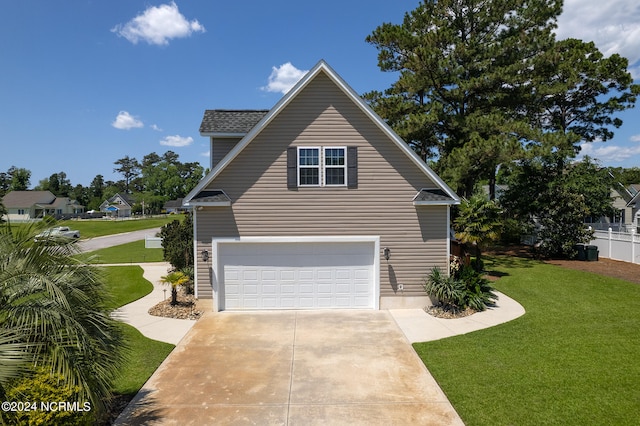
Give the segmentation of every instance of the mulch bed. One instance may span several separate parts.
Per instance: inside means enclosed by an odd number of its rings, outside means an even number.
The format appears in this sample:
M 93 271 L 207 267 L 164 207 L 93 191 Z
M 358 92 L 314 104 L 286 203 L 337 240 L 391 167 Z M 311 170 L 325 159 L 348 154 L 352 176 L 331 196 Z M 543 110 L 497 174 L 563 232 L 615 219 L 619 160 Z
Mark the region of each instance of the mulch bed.
M 557 265 L 566 268 L 585 271 L 602 275 L 621 279 L 635 283 L 640 285 L 640 265 L 609 259 L 601 258 L 597 261 L 560 260 L 545 260 L 546 263 Z
M 178 319 L 182 319 L 197 320 L 203 315 L 203 311 L 196 309 L 196 299 L 194 295 L 186 293 L 182 287 L 179 286 L 177 296 L 177 305 L 171 305 L 170 291 L 169 293 L 169 297 L 165 300 L 152 307 L 148 312 L 150 315 Z
M 621 279 L 640 284 L 640 264 L 636 264 L 604 258 L 599 258 L 599 261 L 587 261 L 556 259 L 542 259 L 546 263 L 551 264 L 574 270 L 579 270 Z M 489 252 L 490 254 L 514 256 L 528 258 L 534 258 L 529 247 L 525 246 L 513 246 L 515 247 L 500 248 L 494 249 Z

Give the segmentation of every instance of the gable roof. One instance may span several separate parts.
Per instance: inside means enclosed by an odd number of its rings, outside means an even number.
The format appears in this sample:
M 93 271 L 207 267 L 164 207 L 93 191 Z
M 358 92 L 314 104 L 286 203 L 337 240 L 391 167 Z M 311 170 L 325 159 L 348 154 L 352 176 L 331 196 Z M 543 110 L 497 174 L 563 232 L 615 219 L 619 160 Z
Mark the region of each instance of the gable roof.
M 4 196 L 2 200 L 5 207 L 8 208 L 30 207 L 36 204 L 40 204 L 47 205 L 53 203 L 56 199 L 55 195 L 49 191 L 11 191 Z
M 132 206 L 135 202 L 134 198 L 130 195 L 126 193 L 117 193 L 107 200 L 108 203 L 114 203 L 118 198 L 120 199 L 130 206 Z
M 251 130 L 269 111 L 267 110 L 206 110 L 203 117 L 200 128 L 200 134 L 203 136 L 243 136 Z
M 456 193 L 434 172 L 426 164 L 408 145 L 405 141 L 400 138 L 369 106 L 324 60 L 320 60 L 306 75 L 301 78 L 295 86 L 280 99 L 272 109 L 267 112 L 235 146 L 199 183 L 185 198 L 184 203 L 187 205 L 223 171 L 247 145 L 251 143 L 262 130 L 313 80 L 322 72 L 350 99 L 355 105 L 381 129 L 383 133 L 401 149 L 450 199 L 450 203 L 457 204 L 460 200 Z

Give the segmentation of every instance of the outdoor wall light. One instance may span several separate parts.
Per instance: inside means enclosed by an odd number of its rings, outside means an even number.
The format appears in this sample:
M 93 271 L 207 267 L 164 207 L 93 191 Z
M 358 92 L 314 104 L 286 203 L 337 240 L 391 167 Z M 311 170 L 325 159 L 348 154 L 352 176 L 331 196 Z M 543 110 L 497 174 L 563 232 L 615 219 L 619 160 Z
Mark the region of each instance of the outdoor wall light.
M 388 261 L 390 257 L 390 249 L 387 247 L 383 248 L 384 258 Z
M 201 255 L 203 261 L 206 262 L 207 262 L 209 258 L 209 254 L 208 250 L 202 250 Z

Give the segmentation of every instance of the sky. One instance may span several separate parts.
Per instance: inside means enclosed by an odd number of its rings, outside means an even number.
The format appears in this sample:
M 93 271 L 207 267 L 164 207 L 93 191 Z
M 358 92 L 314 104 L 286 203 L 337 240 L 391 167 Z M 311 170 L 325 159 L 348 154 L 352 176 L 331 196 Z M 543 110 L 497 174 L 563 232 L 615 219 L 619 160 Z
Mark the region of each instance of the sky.
M 376 49 L 364 40 L 382 22 L 401 23 L 405 13 L 418 7 L 419 0 L 364 0 L 311 2 L 279 0 L 249 2 L 197 0 L 9 0 L 1 3 L 0 24 L 0 172 L 14 166 L 31 170 L 31 188 L 54 173 L 65 172 L 72 185 L 88 186 L 98 173 L 108 180 L 120 180 L 121 176 L 113 171 L 117 160 L 127 156 L 141 160 L 146 154 L 174 151 L 182 162 L 199 162 L 206 168 L 209 163 L 208 139 L 199 135 L 199 127 L 205 109 L 270 109 L 303 74 L 323 58 L 358 93 L 387 89 L 397 76 L 378 70 Z M 565 0 L 557 32 L 559 39 L 571 37 L 594 42 L 606 56 L 616 52 L 628 58 L 636 82 L 640 83 L 640 3 L 636 0 Z M 610 141 L 584 144 L 582 152 L 600 160 L 603 166 L 640 167 L 640 101 L 638 107 L 620 114 L 624 124 Z

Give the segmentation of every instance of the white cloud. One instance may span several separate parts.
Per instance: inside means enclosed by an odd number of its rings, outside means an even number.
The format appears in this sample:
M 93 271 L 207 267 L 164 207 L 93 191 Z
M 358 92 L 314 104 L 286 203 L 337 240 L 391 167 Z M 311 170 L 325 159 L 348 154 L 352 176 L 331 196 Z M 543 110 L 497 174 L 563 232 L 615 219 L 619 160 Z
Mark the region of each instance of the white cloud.
M 640 75 L 637 63 L 640 59 L 640 3 L 636 0 L 617 0 L 613 1 L 593 0 L 564 0 L 563 14 L 559 17 L 557 35 L 559 39 L 576 38 L 586 41 L 593 41 L 606 56 L 617 53 L 629 59 L 630 66 L 636 64 L 632 71 L 634 76 Z
M 158 126 L 155 124 L 153 124 L 149 127 L 152 127 L 150 128 L 156 131 L 159 131 L 160 132 L 164 130 L 162 129 Z
M 120 111 L 118 115 L 115 120 L 110 124 L 117 129 L 128 130 L 134 128 L 140 128 L 144 127 L 143 122 L 137 118 L 131 115 L 126 111 Z
M 200 156 L 210 158 L 210 151 L 205 151 L 207 152 L 202 152 L 200 155 Z
M 640 142 L 640 134 L 635 134 L 637 135 L 634 135 L 630 137 L 630 141 L 636 142 Z
M 299 70 L 289 62 L 288 62 L 278 67 L 272 67 L 272 71 L 269 77 L 267 86 L 262 87 L 262 90 L 270 92 L 279 92 L 286 94 L 309 70 Z
M 170 39 L 188 37 L 195 32 L 205 32 L 205 28 L 196 20 L 189 21 L 179 12 L 178 7 L 174 1 L 170 3 L 157 6 L 150 6 L 143 12 L 125 24 L 119 24 L 110 30 L 134 44 L 136 44 L 140 41 L 144 41 L 149 44 L 160 45 L 167 45 Z
M 194 141 L 192 137 L 184 137 L 177 135 L 172 136 L 167 136 L 160 141 L 160 145 L 166 146 L 179 147 L 183 147 L 191 145 Z
M 621 162 L 630 158 L 636 155 L 640 155 L 640 145 L 634 146 L 628 146 L 610 145 L 600 142 L 595 142 L 591 143 L 585 143 L 581 144 L 580 157 L 588 155 L 590 157 L 598 159 L 604 162 Z M 640 141 L 640 136 L 635 136 L 631 139 L 635 141 Z

